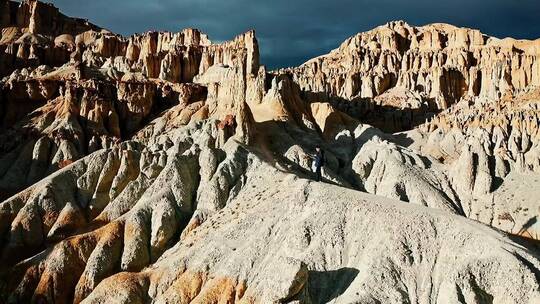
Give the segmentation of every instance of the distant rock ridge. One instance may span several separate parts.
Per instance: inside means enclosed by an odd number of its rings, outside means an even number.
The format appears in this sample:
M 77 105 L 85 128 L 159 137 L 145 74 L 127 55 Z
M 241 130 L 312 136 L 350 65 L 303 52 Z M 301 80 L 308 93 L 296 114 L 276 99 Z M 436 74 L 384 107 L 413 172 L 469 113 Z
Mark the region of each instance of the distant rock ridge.
M 385 99 L 380 97 L 386 92 L 392 92 L 396 87 L 417 93 L 418 104 L 413 109 L 422 108 L 422 111 L 409 112 L 407 104 L 402 106 L 405 110 L 404 117 L 396 117 L 398 124 L 387 126 L 388 130 L 403 130 L 401 123 L 408 128 L 426 119 L 426 114 L 443 110 L 465 98 L 482 97 L 497 100 L 505 96 L 512 96 L 531 88 L 540 87 L 540 39 L 535 41 L 494 38 L 484 35 L 480 31 L 443 24 L 434 24 L 418 27 L 411 26 L 403 21 L 395 21 L 349 38 L 336 49 L 327 54 L 310 60 L 299 67 L 281 70 L 278 72 L 290 74 L 303 91 L 311 93 L 322 93 L 336 100 L 338 107 L 355 117 L 364 118 L 376 106 L 400 107 L 397 105 L 387 104 Z M 339 98 L 350 102 L 340 103 Z

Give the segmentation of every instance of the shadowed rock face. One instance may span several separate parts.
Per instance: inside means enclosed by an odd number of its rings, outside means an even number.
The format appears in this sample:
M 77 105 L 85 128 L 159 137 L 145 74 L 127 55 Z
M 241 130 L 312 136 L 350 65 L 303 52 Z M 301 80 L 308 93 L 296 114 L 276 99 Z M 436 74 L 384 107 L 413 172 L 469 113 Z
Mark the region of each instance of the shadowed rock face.
M 533 69 L 537 69 L 535 42 L 496 40 L 472 30 L 437 24 L 416 28 L 398 21 L 351 38 L 336 50 L 296 68 L 268 73 L 260 64 L 258 44 L 253 31 L 216 45 L 197 29 L 187 29 L 177 33 L 150 32 L 126 38 L 100 29 L 90 23 L 62 16 L 54 7 L 31 0 L 19 5 L 2 0 L 0 60 L 18 58 L 2 66 L 0 156 L 0 264 L 0 302 L 11 303 L 436 303 L 535 303 L 540 300 L 540 254 L 537 246 L 539 213 L 535 190 L 538 186 L 538 83 Z M 311 157 L 316 145 L 325 150 L 324 183 L 311 182 Z M 368 124 L 386 129 L 410 131 L 390 135 Z M 411 126 L 421 124 L 430 111 L 433 118 L 411 131 Z M 47 52 L 63 54 L 48 62 Z
M 61 14 L 57 8 L 50 4 L 37 1 L 25 1 L 21 3 L 3 0 L 0 3 L 0 28 L 2 29 L 0 37 L 0 77 L 8 75 L 15 69 L 24 67 L 29 65 L 36 66 L 43 64 L 55 66 L 64 64 L 69 58 L 70 49 L 73 45 L 73 37 L 83 32 L 91 30 L 100 31 L 100 28 L 83 19 L 71 18 Z
M 82 19 L 68 17 L 59 12 L 59 10 L 51 4 L 37 1 L 22 1 L 22 3 L 4 0 L 0 2 L 2 9 L 0 16 L 0 27 L 6 28 L 11 26 L 26 29 L 30 33 L 56 36 L 67 33 L 76 34 L 92 29 L 98 29 L 100 28 Z

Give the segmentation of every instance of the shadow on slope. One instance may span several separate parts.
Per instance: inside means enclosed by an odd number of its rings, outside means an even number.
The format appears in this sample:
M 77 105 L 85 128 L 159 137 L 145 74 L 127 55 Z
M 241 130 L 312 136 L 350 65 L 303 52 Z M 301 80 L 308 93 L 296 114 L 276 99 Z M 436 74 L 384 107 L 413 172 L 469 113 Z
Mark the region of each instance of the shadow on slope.
M 359 272 L 358 270 L 354 268 L 345 267 L 336 270 L 326 271 L 309 271 L 308 288 L 308 293 L 310 298 L 313 303 L 327 303 L 343 294 L 348 288 L 357 276 Z

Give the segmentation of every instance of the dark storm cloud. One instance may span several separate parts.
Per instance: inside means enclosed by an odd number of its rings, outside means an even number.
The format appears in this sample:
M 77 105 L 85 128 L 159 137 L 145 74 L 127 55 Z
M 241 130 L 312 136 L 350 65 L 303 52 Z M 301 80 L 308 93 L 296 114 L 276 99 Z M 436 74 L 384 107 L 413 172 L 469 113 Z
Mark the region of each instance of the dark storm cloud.
M 512 37 L 533 39 L 540 38 L 540 0 L 341 0 L 312 1 L 304 0 L 169 0 L 155 1 L 127 0 L 123 1 L 105 0 L 55 0 L 51 1 L 66 14 L 86 18 L 99 25 L 125 35 L 150 29 L 177 31 L 186 27 L 196 27 L 209 34 L 210 38 L 215 41 L 227 40 L 246 30 L 255 29 L 260 43 L 263 63 L 272 68 L 299 64 L 312 57 L 323 54 L 336 47 L 347 37 L 393 20 L 404 20 L 413 25 L 421 25 L 434 22 L 444 22 L 478 29 L 487 34 L 499 37 L 513 36 Z

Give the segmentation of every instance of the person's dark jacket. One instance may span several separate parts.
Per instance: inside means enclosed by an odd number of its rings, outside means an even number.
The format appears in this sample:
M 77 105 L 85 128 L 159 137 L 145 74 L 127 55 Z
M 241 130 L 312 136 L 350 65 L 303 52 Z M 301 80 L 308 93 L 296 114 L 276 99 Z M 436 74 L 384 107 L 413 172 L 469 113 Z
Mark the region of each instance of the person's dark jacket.
M 320 167 L 324 166 L 324 153 L 321 149 L 321 151 L 316 153 L 315 158 L 315 165 L 316 167 Z

